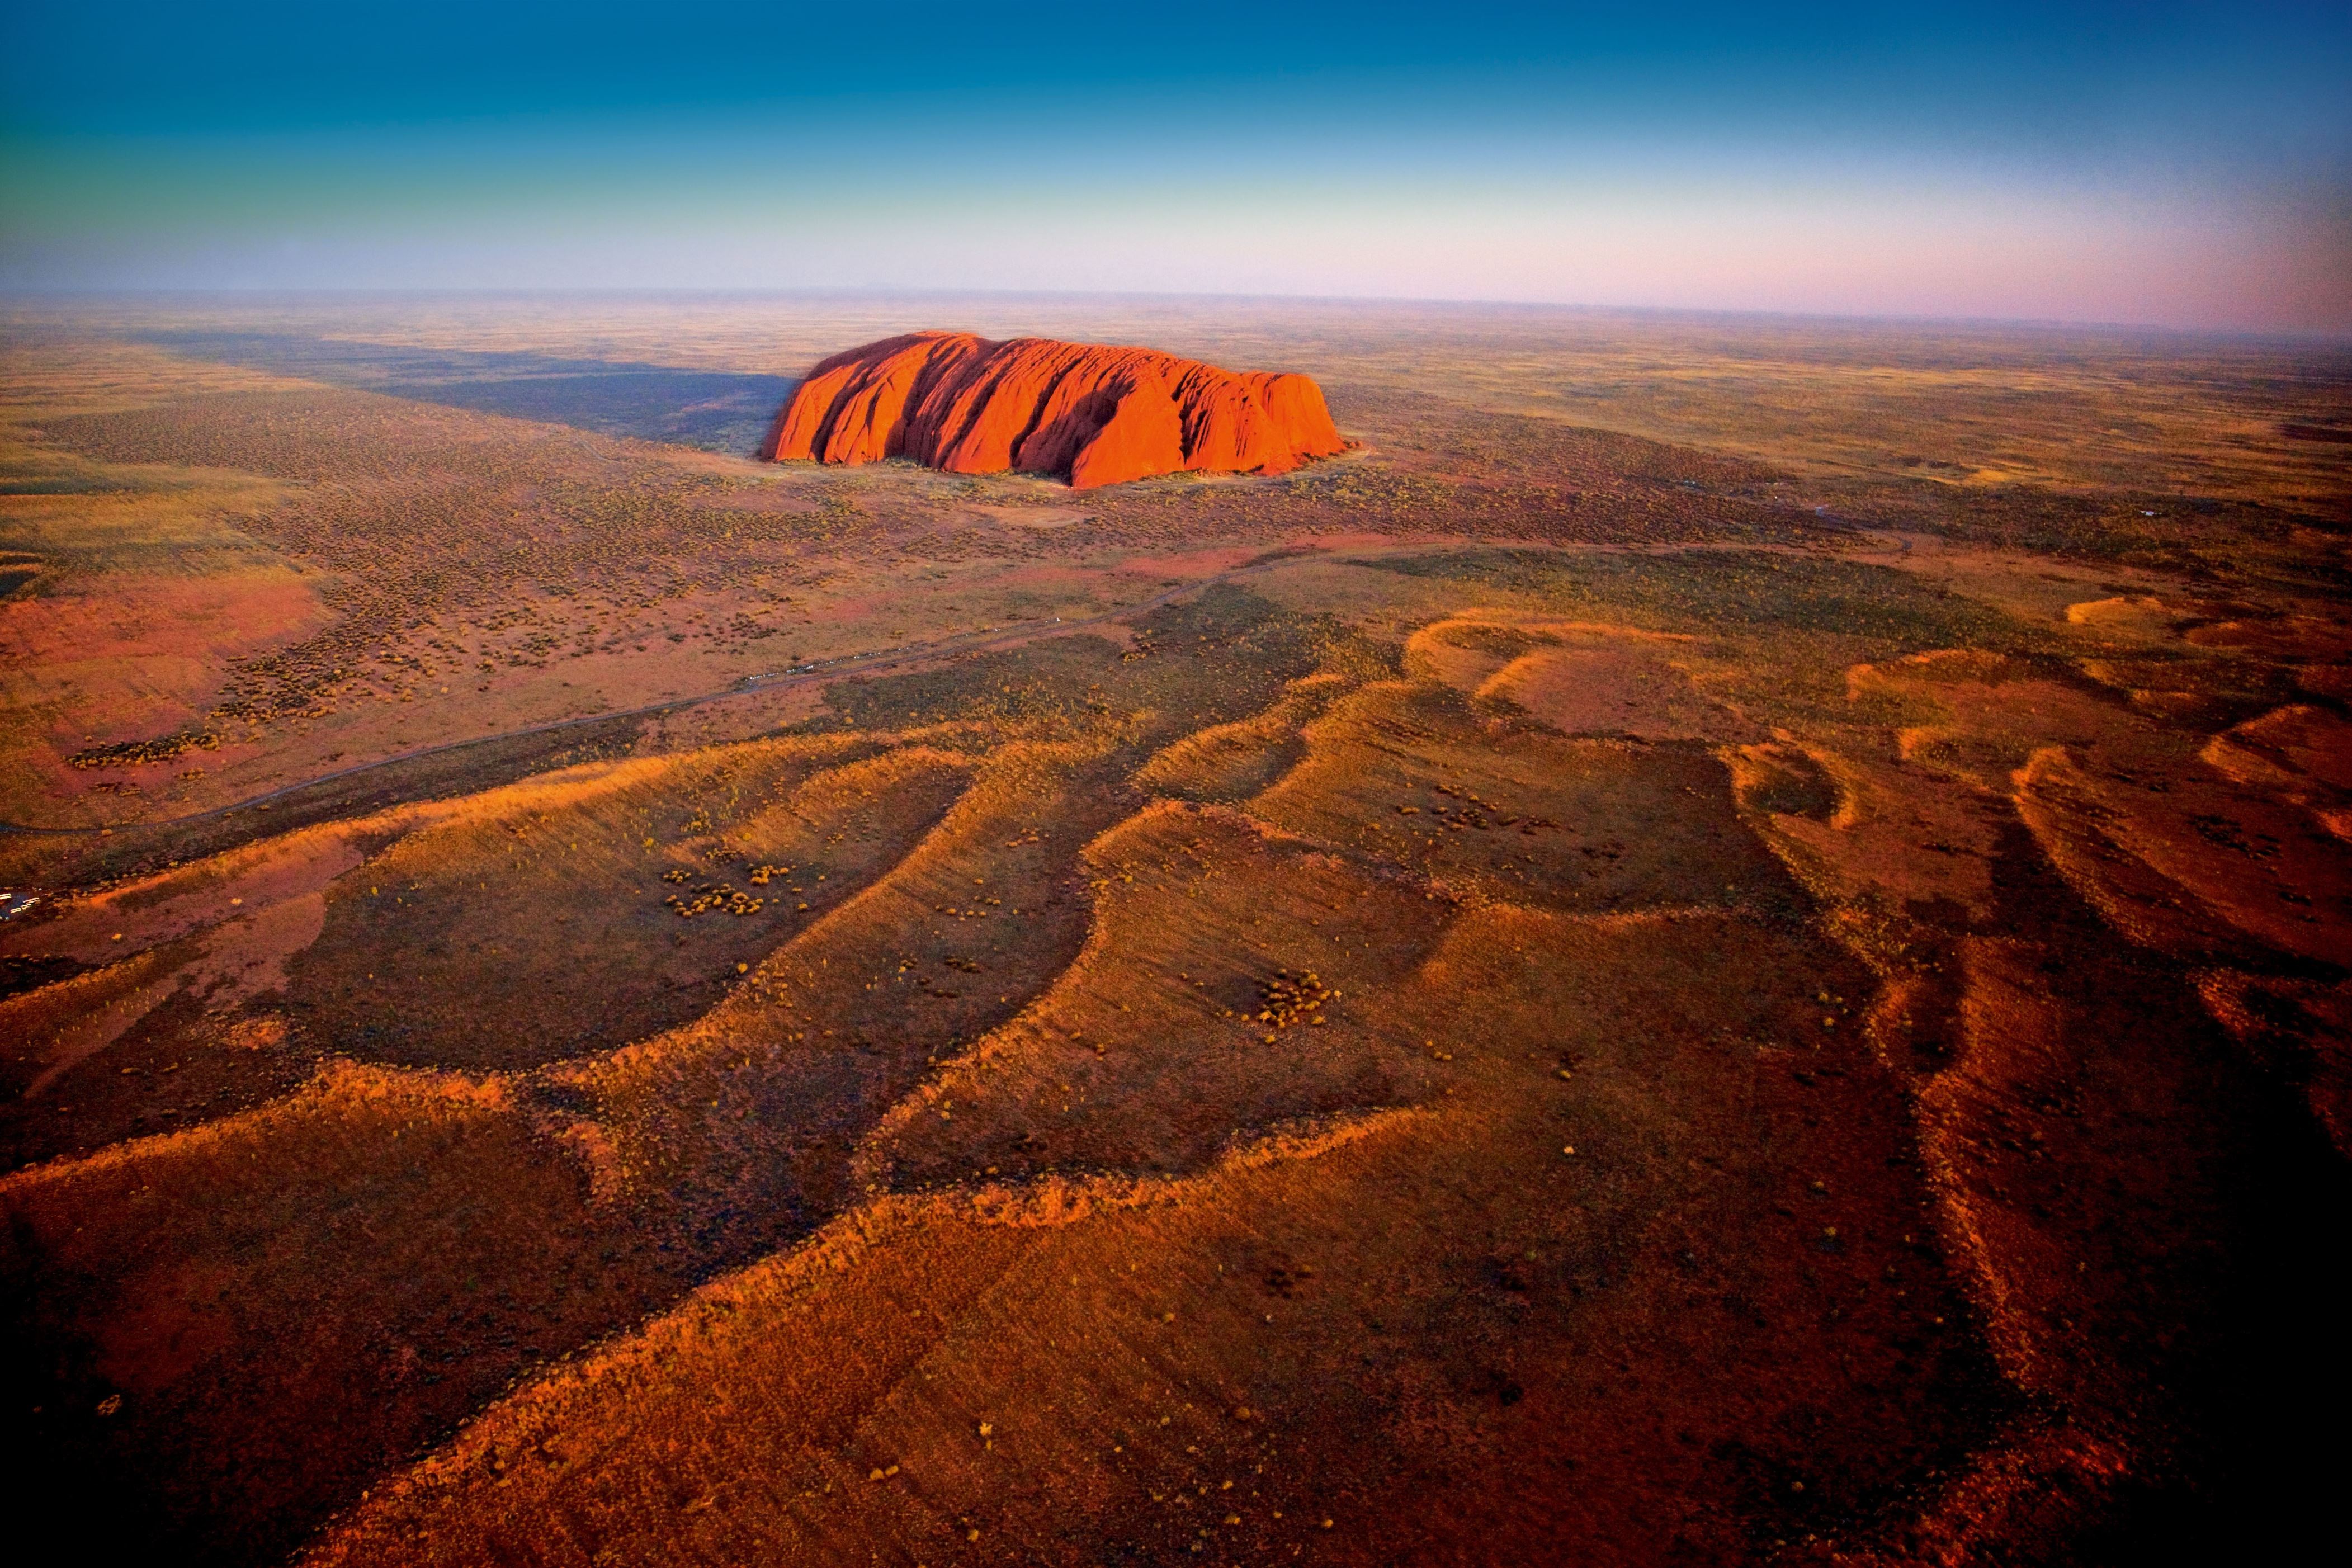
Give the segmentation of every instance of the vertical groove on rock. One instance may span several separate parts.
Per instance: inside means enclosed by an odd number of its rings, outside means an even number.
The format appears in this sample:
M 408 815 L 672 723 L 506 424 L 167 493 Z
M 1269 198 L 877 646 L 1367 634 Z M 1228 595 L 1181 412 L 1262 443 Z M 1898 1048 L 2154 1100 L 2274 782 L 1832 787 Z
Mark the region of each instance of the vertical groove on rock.
M 964 332 L 922 331 L 884 340 L 830 357 L 814 367 L 781 413 L 764 457 L 854 465 L 899 456 L 959 473 L 1026 472 L 1064 475 L 1078 489 L 1178 471 L 1281 473 L 1345 448 L 1315 381 L 1297 374 L 1232 371 L 1153 351 L 1028 338 L 992 342 Z

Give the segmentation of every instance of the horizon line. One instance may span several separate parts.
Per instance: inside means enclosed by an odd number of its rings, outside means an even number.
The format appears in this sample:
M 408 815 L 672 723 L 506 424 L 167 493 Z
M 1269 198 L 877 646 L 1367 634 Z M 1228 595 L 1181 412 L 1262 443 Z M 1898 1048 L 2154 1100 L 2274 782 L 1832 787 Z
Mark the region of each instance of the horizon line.
M 1528 311 L 1661 318 L 2154 334 L 2170 337 L 2352 344 L 2352 326 L 2197 327 L 2147 321 L 1891 312 L 1794 310 L 1728 306 L 1644 305 L 1475 297 L 1137 289 L 1029 289 L 940 286 L 786 285 L 413 285 L 394 287 L 207 284 L 168 287 L 0 287 L 0 308 L 37 302 L 113 300 L 245 299 L 324 300 L 632 298 L 777 299 L 808 298 L 1209 301 Z

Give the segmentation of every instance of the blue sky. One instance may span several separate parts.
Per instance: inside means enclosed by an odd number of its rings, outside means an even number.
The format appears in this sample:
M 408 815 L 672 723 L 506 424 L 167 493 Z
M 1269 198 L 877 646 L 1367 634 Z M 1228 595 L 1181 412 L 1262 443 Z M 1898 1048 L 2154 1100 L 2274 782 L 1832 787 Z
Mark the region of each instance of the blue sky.
M 2344 5 L 1904 7 L 1517 6 L 770 6 L 751 16 L 699 7 L 357 3 L 332 5 L 8 5 L 0 11 L 0 288 L 710 287 L 1030 288 L 1367 295 L 2352 330 L 2352 12 Z

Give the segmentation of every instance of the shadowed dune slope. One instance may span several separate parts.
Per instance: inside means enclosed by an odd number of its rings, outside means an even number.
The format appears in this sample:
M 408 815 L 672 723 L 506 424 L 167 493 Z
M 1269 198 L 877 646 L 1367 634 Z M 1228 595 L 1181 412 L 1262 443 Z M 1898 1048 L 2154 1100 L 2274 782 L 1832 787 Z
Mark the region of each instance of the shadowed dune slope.
M 30 1163 L 0 1179 L 11 1419 L 37 1439 L 37 1487 L 100 1477 L 122 1502 L 91 1527 L 99 1545 L 220 1563 L 1361 1563 L 2141 1561 L 2203 1520 L 2284 1519 L 2326 1479 L 2250 1390 L 2343 1385 L 2312 1218 L 2346 1214 L 2341 720 L 2336 708 L 2152 615 L 2086 614 L 2079 658 L 2020 632 L 1945 640 L 2002 617 L 1847 565 L 1717 553 L 1633 570 L 1492 552 L 1377 573 L 1322 567 L 1288 602 L 1223 587 L 1139 616 L 1129 641 L 1067 635 L 828 688 L 824 715 L 766 738 L 605 762 L 302 828 L 74 895 L 0 937 L 0 953 L 51 967 L 7 999 L 10 1146 Z M 1351 630 L 1325 606 L 1353 592 L 1390 619 Z M 1885 593 L 1872 630 L 1839 629 L 1836 604 Z M 1739 613 L 1676 621 L 1675 605 L 1713 591 Z
M 1855 1047 L 1814 1040 L 1807 988 L 1850 982 L 1835 952 L 1716 916 L 1576 919 L 1499 906 L 1459 918 L 1423 959 L 1361 1000 L 1402 1036 L 1427 1029 L 1457 1048 L 1422 1060 L 1419 1112 L 1354 1112 L 1234 1143 L 1184 1176 L 1055 1178 L 880 1202 L 803 1250 L 713 1286 L 666 1319 L 493 1409 L 453 1447 L 326 1538 L 314 1562 L 496 1561 L 520 1550 L 558 1563 L 652 1553 L 684 1561 L 834 1562 L 874 1552 L 949 1561 L 1178 1561 L 1205 1537 L 1223 1558 L 1308 1546 L 1325 1562 L 1478 1562 L 1533 1552 L 1573 1528 L 1597 1561 L 1635 1563 L 1734 1545 L 1758 1506 L 1792 1521 L 1857 1509 L 1984 1418 L 1967 1392 L 1980 1376 L 1916 1226 L 1901 1099 Z M 1201 1062 L 1178 1097 L 1246 1124 L 1250 1075 Z M 1909 1420 L 1906 1404 L 1926 1398 L 1958 1413 L 1941 1437 Z M 1107 1050 L 1101 1071 L 1125 1072 L 1150 1018 Z M 1661 973 L 1668 958 L 1675 981 L 1594 986 L 1592 976 Z M 1709 983 L 1718 970 L 1778 977 L 1761 989 Z M 1755 1243 L 1806 1260 L 1789 1270 L 1752 1258 Z M 1792 1135 L 1825 1120 L 1841 1129 L 1833 1147 Z M 1633 1505 L 1666 1474 L 1674 1507 Z M 1269 1055 L 1255 1040 L 1177 1053 Z M 1826 1334 L 1839 1355 L 1798 1353 Z

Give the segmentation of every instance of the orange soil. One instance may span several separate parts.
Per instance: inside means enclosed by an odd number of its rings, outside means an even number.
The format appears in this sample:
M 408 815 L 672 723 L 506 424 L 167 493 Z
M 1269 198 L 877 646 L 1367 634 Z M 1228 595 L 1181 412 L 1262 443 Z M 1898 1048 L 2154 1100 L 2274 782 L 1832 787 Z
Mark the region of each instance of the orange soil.
M 829 688 L 792 732 L 703 745 L 681 725 L 608 761 L 227 844 L 9 847 L 21 866 L 89 865 L 0 935 L 6 1372 L 35 1493 L 93 1492 L 89 1548 L 225 1562 L 404 1563 L 2042 1563 L 2146 1559 L 2186 1541 L 2265 1555 L 2264 1532 L 2323 1516 L 2332 1476 L 2267 1391 L 2326 1404 L 2346 1387 L 2326 1237 L 2342 1227 L 2352 1130 L 2345 620 L 2321 599 L 2254 584 L 2229 602 L 2139 566 L 1845 540 L 1625 556 L 1669 536 L 1696 487 L 1780 480 L 1623 444 L 1568 489 L 1524 483 L 1512 527 L 1631 495 L 1601 552 L 1462 548 L 1285 569 L 1108 628 Z M 1061 507 L 1034 480 L 767 469 L 790 498 L 694 487 L 574 536 L 531 514 L 583 596 L 502 589 L 484 611 L 312 650 L 322 667 L 369 653 L 389 705 L 340 731 L 270 735 L 270 763 L 562 703 L 569 673 L 631 689 L 763 659 L 781 639 L 710 634 L 702 613 L 888 642 L 952 547 L 998 552 L 923 605 L 1035 620 L 1312 537 L 1394 540 L 1495 492 L 1423 486 L 1435 468 L 1349 462 L 1277 482 L 1137 488 Z M 579 443 L 358 397 L 256 401 L 247 444 L 307 483 L 310 544 L 370 536 L 320 498 L 363 492 L 366 419 L 496 454 Z M 1587 437 L 1491 421 L 1418 462 L 1521 484 L 1528 452 Z M 722 542 L 760 522 L 771 555 L 854 537 L 839 584 L 753 587 Z M 707 577 L 619 593 L 613 562 L 688 513 Z M 502 520 L 567 470 L 492 467 L 472 502 Z M 220 409 L 89 438 L 205 440 L 246 416 Z M 710 652 L 622 658 L 673 625 Z M 556 626 L 580 634 L 579 666 L 545 663 Z M 412 565 L 480 524 L 410 539 Z M 608 451 L 598 479 L 656 485 Z

